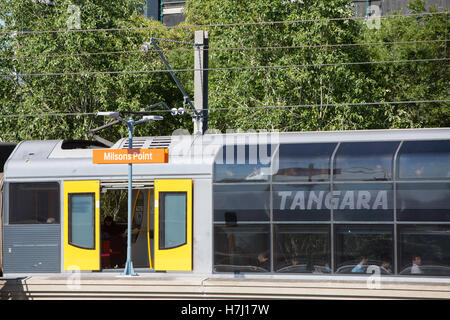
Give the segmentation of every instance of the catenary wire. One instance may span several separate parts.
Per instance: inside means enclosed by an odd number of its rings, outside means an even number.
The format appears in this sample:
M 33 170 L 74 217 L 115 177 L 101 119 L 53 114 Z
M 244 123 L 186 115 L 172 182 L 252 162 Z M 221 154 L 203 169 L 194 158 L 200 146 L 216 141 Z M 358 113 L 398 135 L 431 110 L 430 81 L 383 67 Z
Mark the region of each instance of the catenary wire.
M 227 67 L 196 69 L 172 69 L 173 72 L 184 72 L 207 71 L 246 70 L 271 69 L 296 68 L 311 67 L 327 67 L 334 66 L 357 65 L 385 64 L 392 63 L 412 63 L 427 62 L 448 61 L 450 58 L 432 58 L 428 59 L 397 60 L 377 61 L 353 62 L 332 63 L 314 64 L 288 65 L 262 66 L 249 66 Z M 66 76 L 89 75 L 121 74 L 136 74 L 159 73 L 164 73 L 171 72 L 170 70 L 163 69 L 161 70 L 141 70 L 107 71 L 76 72 L 46 73 L 22 74 L 19 73 L 15 74 L 0 74 L 3 77 L 29 77 L 52 76 Z
M 445 100 L 427 100 L 405 101 L 393 101 L 387 102 L 383 101 L 377 102 L 348 103 L 332 104 L 314 104 L 292 105 L 280 105 L 266 106 L 244 107 L 240 106 L 238 107 L 218 108 L 214 108 L 208 109 L 208 112 L 222 111 L 239 110 L 252 110 L 271 109 L 275 109 L 282 108 L 280 109 L 295 108 L 304 108 L 327 107 L 339 107 L 348 106 L 352 107 L 357 106 L 367 106 L 390 105 L 415 104 L 426 103 L 445 103 L 450 102 L 450 98 Z M 22 114 L 0 115 L 0 118 L 14 118 L 37 117 L 69 116 L 85 116 L 96 115 L 96 112 L 92 112 L 88 113 L 52 113 L 44 114 L 46 113 L 34 114 Z M 152 112 L 159 113 L 167 113 L 172 111 L 170 110 L 155 110 Z
M 278 50 L 301 49 L 324 48 L 347 47 L 375 46 L 388 45 L 398 45 L 419 44 L 430 43 L 449 42 L 450 40 L 446 39 L 437 39 L 433 40 L 426 40 L 404 41 L 380 42 L 352 43 L 340 44 L 324 44 L 310 45 L 288 46 L 271 46 L 249 47 L 211 47 L 204 50 L 211 51 L 238 51 L 261 50 Z M 67 54 L 40 55 L 32 56 L 24 56 L 0 57 L 0 60 L 38 59 L 66 57 L 72 57 L 102 55 L 127 54 L 146 54 L 149 52 L 159 52 L 155 49 L 150 49 L 145 52 L 141 50 L 126 50 L 116 51 L 94 52 L 86 52 Z M 160 49 L 164 52 L 190 52 L 194 50 L 193 48 L 189 49 L 177 48 L 179 49 Z
M 308 19 L 273 21 L 246 22 L 236 23 L 211 24 L 197 25 L 181 25 L 170 27 L 172 29 L 183 29 L 225 27 L 243 26 L 262 25 L 290 24 L 301 23 L 310 23 L 332 21 L 361 20 L 374 19 L 371 17 L 343 17 L 339 18 L 330 18 Z M 102 32 L 125 31 L 140 31 L 149 30 L 166 29 L 169 27 L 163 26 L 154 26 L 152 27 L 141 27 L 119 28 L 88 29 L 78 29 L 56 30 L 40 30 L 18 31 L 19 30 L 11 31 L 1 31 L 0 34 L 11 34 L 15 35 L 30 34 L 61 33 L 69 33 L 92 32 Z M 424 12 L 422 13 L 399 14 L 397 15 L 377 16 L 374 18 L 381 19 L 385 19 L 405 17 L 426 16 L 444 14 L 447 16 L 448 12 Z

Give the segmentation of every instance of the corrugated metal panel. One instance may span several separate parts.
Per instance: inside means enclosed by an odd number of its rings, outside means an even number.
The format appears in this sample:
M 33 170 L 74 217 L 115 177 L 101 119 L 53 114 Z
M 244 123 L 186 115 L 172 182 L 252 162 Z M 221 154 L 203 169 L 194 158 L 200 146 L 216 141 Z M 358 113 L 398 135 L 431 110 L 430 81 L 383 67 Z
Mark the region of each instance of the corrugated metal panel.
M 23 273 L 46 272 L 60 272 L 61 259 L 60 254 L 60 224 L 53 225 L 8 225 L 3 228 L 4 235 L 3 250 L 3 267 L 4 273 Z

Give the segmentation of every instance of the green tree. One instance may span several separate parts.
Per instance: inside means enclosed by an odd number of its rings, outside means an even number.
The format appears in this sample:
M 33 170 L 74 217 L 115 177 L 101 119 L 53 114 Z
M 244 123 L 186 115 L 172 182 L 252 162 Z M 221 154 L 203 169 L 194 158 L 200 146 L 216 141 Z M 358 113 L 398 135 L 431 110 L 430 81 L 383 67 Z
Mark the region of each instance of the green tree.
M 94 0 L 74 1 L 58 1 L 56 6 L 48 6 L 37 1 L 18 0 L 0 2 L 0 19 L 6 23 L 1 31 L 34 31 L 34 33 L 1 33 L 0 68 L 2 74 L 12 75 L 0 78 L 0 103 L 2 114 L 11 114 L 92 113 L 99 111 L 137 110 L 164 100 L 171 107 L 181 107 L 183 99 L 169 75 L 165 73 L 128 73 L 48 76 L 42 74 L 156 70 L 166 69 L 156 52 L 139 53 L 141 45 L 152 37 L 176 39 L 185 35 L 178 30 L 168 30 L 158 22 L 145 18 L 140 11 L 144 1 L 139 0 L 123 1 L 119 0 L 103 1 Z M 0 135 L 3 140 L 16 141 L 31 139 L 71 138 L 76 139 L 89 138 L 88 131 L 102 124 L 105 120 L 92 115 L 86 116 L 4 118 L 0 120 Z M 176 128 L 192 125 L 189 117 L 176 118 L 164 113 L 166 118 L 163 124 L 159 123 L 148 125 L 136 127 L 136 135 L 158 135 L 169 134 Z M 92 32 L 76 32 L 68 30 L 76 23 L 71 5 L 79 6 L 81 29 L 149 28 L 145 30 L 131 30 Z M 184 63 L 191 52 L 168 52 L 168 59 L 177 67 L 190 67 Z M 118 125 L 104 133 L 105 137 L 113 141 L 127 135 L 126 125 Z M 86 54 L 82 53 L 113 52 L 123 51 L 127 53 L 103 54 Z M 36 31 L 60 30 L 69 32 L 36 32 Z M 176 47 L 170 44 L 162 46 L 165 50 Z M 27 74 L 40 74 L 42 76 L 27 76 Z M 20 78 L 13 74 L 24 74 Z
M 354 64 L 360 62 L 425 59 L 440 57 L 446 54 L 446 42 L 400 45 L 394 47 L 386 45 L 365 45 L 366 42 L 418 41 L 444 39 L 448 26 L 446 15 L 415 17 L 399 17 L 382 19 L 381 29 L 370 29 L 364 19 L 328 19 L 339 18 L 350 18 L 354 16 L 350 0 L 321 1 L 317 0 L 294 1 L 274 0 L 255 0 L 250 3 L 227 0 L 189 0 L 186 9 L 188 24 L 230 24 L 240 22 L 302 21 L 298 22 L 214 27 L 210 29 L 211 47 L 297 47 L 289 49 L 211 50 L 211 68 L 250 66 L 304 65 L 290 68 L 213 71 L 210 75 L 210 93 L 211 125 L 223 131 L 227 128 L 275 128 L 283 131 L 306 130 L 363 129 L 434 126 L 448 126 L 448 104 L 430 104 L 354 106 L 348 104 L 387 101 L 441 100 L 448 98 L 448 62 L 365 64 Z M 254 107 L 266 105 L 319 105 L 319 107 L 307 108 L 218 111 L 214 112 L 214 108 L 245 107 Z M 422 1 L 416 0 L 409 7 L 414 12 L 426 12 Z M 322 106 L 329 104 L 344 104 L 344 106 L 332 107 Z M 328 66 L 322 64 L 341 64 Z
M 447 47 L 446 36 L 450 29 L 447 14 L 433 14 L 433 15 L 397 17 L 390 19 L 383 19 L 379 29 L 365 28 L 361 38 L 361 42 L 374 43 L 386 42 L 391 43 L 397 42 L 399 44 L 367 46 L 367 50 L 372 61 L 402 60 L 441 59 L 450 57 Z M 430 62 L 383 64 L 373 65 L 368 69 L 368 74 L 374 85 L 371 89 L 371 94 L 376 101 L 409 101 L 432 100 L 444 100 L 449 98 L 450 66 L 449 61 L 432 61 Z M 388 127 L 450 127 L 450 103 L 424 103 L 422 104 L 413 104 L 389 106 L 379 112 L 379 118 L 384 120 Z M 436 13 L 436 8 L 432 7 L 427 10 L 422 0 L 415 0 L 408 4 L 411 13 L 418 14 L 425 12 Z M 398 11 L 397 15 L 403 13 Z

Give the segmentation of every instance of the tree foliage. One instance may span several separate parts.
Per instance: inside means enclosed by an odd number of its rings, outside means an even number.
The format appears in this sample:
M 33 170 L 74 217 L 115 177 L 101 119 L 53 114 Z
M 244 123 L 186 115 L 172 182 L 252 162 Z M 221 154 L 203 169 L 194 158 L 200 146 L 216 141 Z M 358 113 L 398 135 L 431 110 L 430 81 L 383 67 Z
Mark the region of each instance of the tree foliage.
M 413 16 L 382 19 L 380 28 L 371 30 L 363 19 L 355 19 L 351 0 L 306 0 L 302 1 L 272 0 L 239 1 L 231 0 L 188 0 L 185 10 L 187 18 L 180 28 L 165 28 L 158 22 L 145 18 L 141 12 L 144 0 L 100 0 L 57 1 L 56 6 L 49 6 L 40 1 L 18 0 L 13 1 L 1 0 L 0 6 L 0 61 L 0 106 L 2 115 L 65 113 L 94 113 L 100 111 L 137 110 L 161 101 L 179 109 L 183 104 L 183 98 L 168 73 L 120 73 L 126 71 L 164 70 L 165 66 L 155 52 L 143 53 L 139 51 L 142 44 L 154 37 L 193 42 L 194 29 L 208 30 L 210 39 L 209 68 L 249 67 L 245 69 L 211 70 L 209 76 L 210 127 L 224 131 L 228 129 L 277 129 L 281 131 L 363 129 L 384 128 L 450 126 L 450 108 L 448 103 L 389 104 L 368 106 L 354 105 L 359 103 L 448 99 L 449 61 L 427 62 L 358 64 L 364 62 L 449 58 L 446 39 L 449 30 L 448 15 Z M 81 116 L 0 118 L 0 138 L 6 141 L 18 141 L 26 139 L 84 139 L 89 137 L 89 130 L 103 124 L 105 120 L 92 115 Z M 166 113 L 164 122 L 138 126 L 136 135 L 165 135 L 180 127 L 193 131 L 190 116 L 173 117 Z M 194 65 L 192 50 L 178 50 L 190 47 L 176 43 L 163 43 L 163 49 L 178 49 L 164 52 L 173 69 L 191 69 Z M 68 31 L 68 22 L 72 18 L 71 5 L 79 6 L 81 29 L 117 29 L 142 27 L 148 29 L 92 32 L 35 32 L 53 30 Z M 193 72 L 178 72 L 178 76 L 192 99 L 193 95 Z M 127 135 L 125 126 L 118 125 L 101 134 L 112 141 Z M 433 12 L 435 8 L 425 8 L 423 0 L 413 0 L 408 8 L 413 12 Z M 49 76 L 43 74 L 105 72 L 117 73 Z M 294 108 L 251 108 L 263 106 L 293 106 L 305 106 Z M 34 31 L 34 33 L 15 33 L 11 31 Z M 249 109 L 225 110 L 221 108 L 243 108 Z M 257 66 L 269 66 L 262 69 L 252 69 Z M 270 66 L 292 66 L 274 69 Z M 229 48 L 248 48 L 235 50 Z
M 88 0 L 82 1 L 58 1 L 56 6 L 48 6 L 36 1 L 19 0 L 12 2 L 0 2 L 0 19 L 5 22 L 4 30 L 32 31 L 36 33 L 2 33 L 0 56 L 8 58 L 0 60 L 0 73 L 9 75 L 0 78 L 0 103 L 3 114 L 95 113 L 99 111 L 137 110 L 164 100 L 171 107 L 182 107 L 182 97 L 167 73 L 133 73 L 70 75 L 72 73 L 160 70 L 165 68 L 156 52 L 140 53 L 141 45 L 152 37 L 176 39 L 184 35 L 177 30 L 167 30 L 158 22 L 145 18 L 139 9 L 143 4 L 141 0 L 123 1 L 119 0 L 103 1 Z M 92 115 L 81 116 L 5 118 L 1 120 L 1 136 L 3 140 L 16 141 L 27 139 L 49 139 L 54 138 L 87 139 L 89 130 L 103 124 L 106 120 Z M 163 126 L 156 124 L 137 127 L 136 135 L 169 134 L 175 129 L 190 123 L 189 117 L 175 118 L 167 116 Z M 97 32 L 36 32 L 54 30 L 68 31 L 68 22 L 74 22 L 69 5 L 78 5 L 80 9 L 80 29 L 150 28 L 145 30 L 136 30 Z M 118 125 L 104 134 L 112 140 L 128 135 L 125 125 Z M 182 52 L 177 55 L 169 54 L 167 58 L 177 66 L 185 68 L 189 65 L 182 65 L 187 55 Z M 170 49 L 171 45 L 164 45 L 163 49 Z M 27 74 L 40 74 L 40 76 L 27 76 Z M 45 75 L 67 73 L 68 75 Z M 105 52 L 111 54 L 94 54 Z

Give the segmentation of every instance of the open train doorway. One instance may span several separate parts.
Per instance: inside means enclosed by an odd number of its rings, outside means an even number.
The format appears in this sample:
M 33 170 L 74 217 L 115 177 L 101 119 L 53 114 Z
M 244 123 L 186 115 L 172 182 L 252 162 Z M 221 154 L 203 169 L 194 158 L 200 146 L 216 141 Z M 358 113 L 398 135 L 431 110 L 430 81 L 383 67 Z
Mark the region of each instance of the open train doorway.
M 100 229 L 101 239 L 101 268 L 103 271 L 114 270 L 123 270 L 126 261 L 127 251 L 127 231 L 128 203 L 128 191 L 126 187 L 126 182 L 110 184 L 102 183 L 101 190 L 100 206 L 101 220 L 102 224 Z M 131 249 L 133 265 L 135 269 L 153 270 L 154 252 L 153 240 L 154 230 L 154 190 L 152 186 L 143 184 L 145 185 L 133 186 L 132 194 L 131 245 Z

